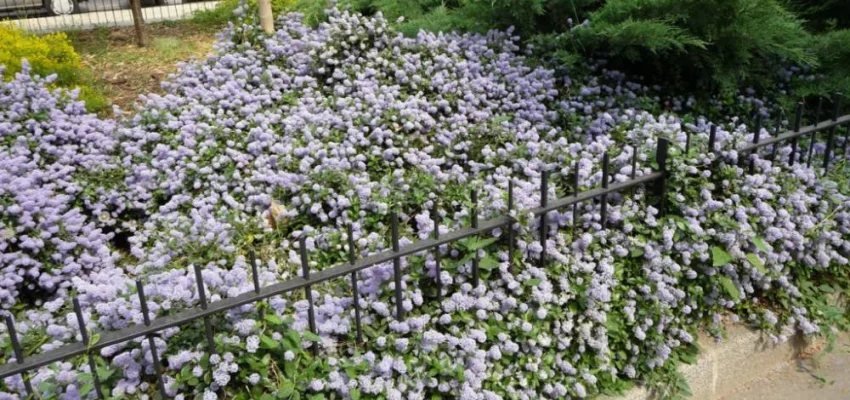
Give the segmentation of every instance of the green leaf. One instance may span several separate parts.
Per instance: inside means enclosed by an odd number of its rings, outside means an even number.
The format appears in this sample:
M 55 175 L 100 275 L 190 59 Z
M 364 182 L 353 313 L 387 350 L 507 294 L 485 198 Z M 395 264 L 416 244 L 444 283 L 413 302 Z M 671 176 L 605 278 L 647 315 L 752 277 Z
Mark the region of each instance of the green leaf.
M 287 377 L 291 377 L 289 378 L 295 377 L 296 373 L 296 367 L 295 362 L 291 361 L 286 361 L 284 365 L 284 371 Z
M 685 352 L 684 352 L 678 357 L 685 363 L 691 365 L 695 364 L 697 359 L 696 354 Z
M 633 247 L 631 250 L 631 257 L 636 258 L 640 257 L 644 255 L 644 248 L 642 247 Z
M 821 291 L 822 291 L 829 294 L 832 294 L 836 292 L 835 288 L 826 284 L 823 284 L 819 287 Z
M 763 274 L 767 274 L 767 270 L 765 268 L 764 264 L 758 256 L 752 253 L 748 253 L 746 256 L 748 260 L 753 266 L 754 267 Z
M 357 388 L 352 388 L 350 392 L 350 396 L 351 400 L 359 400 L 361 394 L 359 389 Z
M 279 396 L 284 398 L 288 397 L 292 395 L 294 391 L 294 384 L 291 382 L 286 381 L 281 383 L 278 388 L 278 394 Z M 286 364 L 290 364 L 292 363 L 288 363 Z
M 455 378 L 460 382 L 465 382 L 465 370 L 463 367 L 459 367 L 455 369 Z
M 499 264 L 499 262 L 493 257 L 489 255 L 480 260 L 479 264 L 479 268 L 488 271 L 498 268 Z
M 291 329 L 286 331 L 283 338 L 283 345 L 285 349 L 290 350 L 295 352 L 300 350 L 301 337 L 297 331 Z
M 712 248 L 712 258 L 714 267 L 719 267 L 724 266 L 728 264 L 732 261 L 732 257 L 724 250 L 716 246 Z
M 319 342 L 323 339 L 321 337 L 309 331 L 305 331 L 301 334 L 304 339 L 314 342 Z
M 100 380 L 103 381 L 107 380 L 115 371 L 106 367 L 98 367 L 97 370 L 97 374 Z M 183 369 L 189 370 L 189 374 L 191 374 L 191 372 L 188 367 Z
M 740 292 L 739 290 L 731 279 L 725 276 L 720 276 L 719 279 L 721 285 L 730 297 L 736 300 L 740 299 Z
M 692 397 L 692 393 L 690 389 L 689 385 L 687 381 L 688 380 L 683 377 L 678 378 L 677 386 L 678 388 L 684 396 L 686 398 Z
M 93 384 L 89 382 L 90 383 L 86 383 L 79 389 L 79 393 L 81 397 L 84 397 L 90 393 L 93 389 Z
M 264 319 L 268 322 L 273 325 L 281 325 L 283 324 L 283 320 L 279 317 L 277 315 L 271 314 L 267 314 Z
M 752 240 L 757 249 L 763 252 L 768 252 L 769 248 L 766 242 L 761 237 L 757 236 L 754 236 Z
M 525 282 L 527 286 L 534 287 L 541 283 L 541 279 L 537 278 L 533 278 L 526 281 Z
M 279 347 L 280 343 L 277 341 L 266 335 L 262 335 L 260 336 L 261 346 L 264 348 L 271 349 L 275 349 Z
M 486 247 L 497 241 L 500 238 L 496 237 L 492 237 L 485 239 L 479 239 L 477 238 L 469 243 L 466 247 L 470 250 L 478 250 Z
M 56 386 L 55 384 L 48 381 L 42 381 L 38 386 L 39 390 L 43 392 L 52 392 Z
M 616 314 L 610 313 L 606 321 L 606 327 L 609 333 L 616 333 L 620 331 L 621 327 L 621 322 L 619 318 Z

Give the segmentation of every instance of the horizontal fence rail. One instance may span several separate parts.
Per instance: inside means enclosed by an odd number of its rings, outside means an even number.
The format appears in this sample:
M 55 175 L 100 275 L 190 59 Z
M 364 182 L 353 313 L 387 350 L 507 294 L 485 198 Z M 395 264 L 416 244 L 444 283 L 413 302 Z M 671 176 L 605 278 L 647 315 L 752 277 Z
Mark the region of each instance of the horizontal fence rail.
M 835 119 L 828 120 L 817 124 L 803 127 L 798 131 L 792 131 L 786 132 L 778 136 L 775 136 L 756 143 L 750 143 L 742 147 L 737 151 L 742 152 L 749 152 L 763 148 L 773 144 L 775 144 L 803 136 L 822 131 L 850 123 L 850 115 L 845 115 Z
M 0 0 L 0 25 L 14 26 L 35 33 L 43 33 L 68 30 L 84 30 L 102 27 L 125 27 L 134 25 L 131 0 Z M 149 23 L 187 19 L 192 18 L 196 12 L 204 10 L 213 10 L 220 4 L 220 0 L 138 0 L 140 13 L 143 21 Z
M 299 247 L 302 276 L 260 288 L 255 254 L 252 249 L 248 254 L 251 265 L 254 290 L 229 298 L 207 303 L 200 266 L 195 265 L 195 273 L 200 305 L 174 314 L 150 320 L 142 283 L 137 280 L 137 289 L 145 323 L 119 330 L 103 332 L 97 342 L 90 344 L 90 336 L 85 327 L 81 308 L 76 298 L 72 301 L 83 341 L 65 345 L 59 348 L 29 357 L 24 357 L 11 316 L 6 318 L 7 331 L 12 341 L 16 362 L 0 365 L 0 379 L 23 373 L 26 390 L 33 395 L 26 373 L 46 365 L 71 358 L 86 355 L 91 366 L 96 351 L 143 337 L 151 341 L 157 332 L 203 319 L 207 344 L 210 354 L 216 352 L 210 319 L 213 315 L 303 288 L 308 302 L 309 330 L 316 334 L 316 328 L 311 287 L 333 279 L 347 276 L 351 276 L 355 311 L 357 339 L 362 341 L 357 275 L 358 271 L 383 263 L 393 262 L 396 306 L 396 318 L 403 319 L 400 261 L 403 257 L 434 250 L 436 264 L 438 296 L 442 296 L 440 247 L 470 237 L 487 233 L 500 228 L 507 228 L 508 267 L 512 269 L 516 233 L 514 227 L 516 219 L 508 214 L 479 222 L 477 191 L 472 191 L 471 226 L 457 229 L 440 236 L 436 207 L 432 210 L 435 229 L 431 238 L 416 241 L 403 247 L 399 247 L 398 218 L 395 213 L 391 213 L 391 249 L 357 259 L 353 240 L 352 227 L 348 226 L 349 261 L 312 273 L 309 269 L 304 236 Z M 540 219 L 541 263 L 545 262 L 548 224 L 544 223 L 547 213 L 572 207 L 574 228 L 577 221 L 578 205 L 584 202 L 599 200 L 602 225 L 606 224 L 608 195 L 652 184 L 660 213 L 664 211 L 669 141 L 660 138 L 655 153 L 656 171 L 636 177 L 637 151 L 632 152 L 631 169 L 629 180 L 609 184 L 609 158 L 607 153 L 603 154 L 602 169 L 603 178 L 600 187 L 579 192 L 577 172 L 572 183 L 573 195 L 549 201 L 547 197 L 550 174 L 542 170 L 540 190 L 541 196 L 540 206 L 525 211 Z M 811 153 L 816 132 L 828 130 L 829 135 L 824 165 L 828 165 L 836 126 L 850 124 L 850 115 L 838 116 L 840 105 L 835 106 L 835 115 L 832 119 L 801 128 L 802 103 L 797 108 L 793 130 L 759 142 L 761 125 L 759 120 L 753 142 L 738 149 L 742 153 L 752 153 L 771 144 L 775 154 L 778 143 L 792 141 L 792 156 L 788 164 L 793 164 L 797 138 L 809 134 L 812 138 L 808 148 Z M 153 353 L 159 393 L 167 397 L 158 356 Z M 508 181 L 507 208 L 510 213 L 514 207 L 514 179 Z M 712 126 L 709 133 L 708 148 L 710 152 L 715 152 L 716 126 Z M 476 283 L 479 277 L 477 256 L 472 259 L 472 281 Z M 850 137 L 844 139 L 844 158 Z M 689 149 L 691 145 L 689 134 L 684 148 Z M 99 398 L 103 397 L 98 386 L 95 393 Z M 312 351 L 318 350 L 314 343 Z

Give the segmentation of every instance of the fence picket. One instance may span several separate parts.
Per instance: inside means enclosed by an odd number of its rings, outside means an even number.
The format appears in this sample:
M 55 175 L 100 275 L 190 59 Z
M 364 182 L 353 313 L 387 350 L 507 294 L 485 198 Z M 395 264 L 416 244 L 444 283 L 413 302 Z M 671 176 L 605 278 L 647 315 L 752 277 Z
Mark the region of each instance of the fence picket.
M 360 309 L 359 299 L 358 280 L 357 273 L 355 270 L 351 275 L 353 303 L 355 311 L 356 335 L 356 339 L 358 343 L 362 342 L 361 307 Z M 349 224 L 347 227 L 349 263 L 353 266 L 357 259 L 353 234 L 353 225 Z
M 195 264 L 193 265 L 200 304 L 202 310 L 206 310 L 208 307 L 201 269 L 199 264 Z M 211 321 L 209 317 L 205 316 L 203 320 L 205 332 L 205 336 L 210 354 L 215 354 L 215 344 Z
M 404 317 L 404 313 L 402 291 L 401 257 L 396 255 L 393 259 L 393 266 L 394 288 L 396 304 L 396 319 L 401 321 Z M 399 243 L 398 216 L 396 212 L 391 212 L 391 228 L 392 250 L 394 253 L 398 253 L 400 249 Z
M 755 128 L 753 139 L 753 144 L 758 144 L 759 142 L 762 126 L 762 118 L 761 114 L 757 114 Z M 758 149 L 754 149 L 753 151 L 749 153 L 749 165 L 748 169 L 750 174 L 754 173 L 755 161 L 758 155 Z
M 25 359 L 16 331 L 13 318 L 8 314 L 5 319 L 8 333 L 9 334 L 15 357 L 17 364 L 24 364 Z M 28 374 L 24 372 L 20 374 L 24 383 L 26 392 L 29 396 L 35 396 Z
M 312 285 L 309 284 L 304 287 L 305 297 L 308 302 L 308 317 L 309 331 L 314 334 L 317 334 L 316 320 L 312 294 Z M 308 281 L 310 280 L 310 271 L 306 246 L 306 235 L 301 235 L 299 242 L 299 248 L 302 274 L 302 278 Z M 318 345 L 314 343 L 311 347 L 315 353 L 317 346 Z
M 602 178 L 601 184 L 602 188 L 607 189 L 609 185 L 609 156 L 608 152 L 603 153 L 602 166 Z M 602 229 L 605 229 L 607 222 L 607 194 L 600 195 L 600 222 Z
M 545 211 L 540 214 L 539 238 L 539 242 L 541 247 L 540 259 L 540 268 L 544 268 L 545 266 L 547 251 L 547 224 L 546 220 L 547 216 L 547 212 Z M 549 173 L 545 168 L 541 171 L 540 192 L 540 206 L 545 209 L 548 204 L 548 183 Z
M 90 337 L 87 330 L 82 312 L 82 309 L 78 299 L 74 298 L 72 302 L 82 340 L 82 341 L 86 346 L 90 346 Z M 94 390 L 97 398 L 102 400 L 103 396 L 100 386 L 100 383 L 95 362 L 91 351 L 90 350 L 86 352 L 86 356 L 89 366 L 93 381 Z
M 803 110 L 803 101 L 797 103 L 795 114 L 794 125 L 794 132 L 799 134 L 801 127 L 802 116 Z M 791 166 L 795 165 L 798 142 L 798 136 L 795 135 L 791 140 L 791 152 L 789 158 L 789 165 Z
M 147 335 L 148 340 L 155 372 L 157 376 L 157 382 L 158 388 L 163 398 L 168 398 L 162 373 L 161 366 L 156 347 L 153 335 Z M 143 285 L 141 280 L 137 280 L 136 283 L 137 293 L 140 301 L 140 305 L 143 317 L 143 321 L 146 326 L 149 326 L 151 321 L 150 319 L 148 306 Z
M 515 247 L 515 235 L 514 224 L 512 220 L 507 229 L 508 231 L 508 269 L 509 273 L 513 273 L 513 267 Z M 513 177 L 510 177 L 508 181 L 508 189 L 507 212 L 510 215 L 514 207 L 514 186 Z

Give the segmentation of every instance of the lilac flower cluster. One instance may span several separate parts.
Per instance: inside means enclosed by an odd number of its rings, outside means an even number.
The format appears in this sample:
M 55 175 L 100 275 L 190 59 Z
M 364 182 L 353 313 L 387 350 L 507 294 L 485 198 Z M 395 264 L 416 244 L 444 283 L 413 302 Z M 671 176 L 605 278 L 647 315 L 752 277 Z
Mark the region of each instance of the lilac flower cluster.
M 55 77 L 40 80 L 29 76 L 29 67 L 25 62 L 23 71 L 10 81 L 0 83 L 0 253 L 0 303 L 7 309 L 17 304 L 20 298 L 69 289 L 69 278 L 102 268 L 111 268 L 117 257 L 108 245 L 112 235 L 100 229 L 117 214 L 111 199 L 114 194 L 107 185 L 94 185 L 88 178 L 114 175 L 117 167 L 111 162 L 110 153 L 115 143 L 112 133 L 116 128 L 116 124 L 86 113 L 84 104 L 74 101 L 76 92 L 52 92 L 45 88 Z

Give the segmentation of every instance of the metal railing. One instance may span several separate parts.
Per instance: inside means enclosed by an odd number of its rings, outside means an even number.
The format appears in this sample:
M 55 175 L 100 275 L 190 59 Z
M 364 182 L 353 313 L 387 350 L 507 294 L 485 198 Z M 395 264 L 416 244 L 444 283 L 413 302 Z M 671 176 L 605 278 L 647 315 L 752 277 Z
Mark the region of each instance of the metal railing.
M 23 373 L 27 392 L 34 393 L 27 377 L 27 372 L 54 362 L 85 355 L 94 372 L 94 355 L 96 351 L 142 337 L 147 337 L 151 342 L 151 349 L 160 392 L 167 397 L 159 357 L 153 342 L 153 335 L 162 330 L 183 325 L 200 319 L 204 320 L 207 345 L 210 353 L 216 353 L 210 316 L 272 297 L 304 289 L 308 307 L 309 331 L 317 333 L 311 287 L 336 278 L 351 277 L 357 340 L 362 342 L 361 315 L 357 282 L 357 272 L 382 263 L 392 262 L 397 319 L 404 319 L 400 262 L 403 257 L 434 250 L 438 292 L 442 293 L 440 278 L 441 264 L 440 247 L 469 237 L 507 228 L 508 264 L 512 268 L 515 248 L 515 217 L 505 215 L 482 221 L 478 220 L 477 192 L 472 190 L 471 226 L 454 230 L 444 235 L 439 234 L 439 220 L 434 213 L 435 227 L 432 238 L 416 241 L 403 247 L 399 246 L 398 218 L 396 213 L 391 213 L 391 249 L 358 259 L 353 240 L 352 227 L 348 227 L 348 261 L 314 273 L 310 271 L 304 235 L 300 240 L 301 276 L 264 287 L 260 286 L 257 265 L 253 250 L 249 251 L 254 290 L 234 297 L 208 303 L 199 265 L 194 266 L 200 306 L 151 320 L 142 282 L 137 280 L 137 290 L 144 320 L 144 324 L 101 333 L 98 341 L 92 343 L 86 330 L 79 301 L 73 300 L 74 309 L 83 341 L 65 345 L 59 348 L 29 357 L 24 356 L 11 316 L 5 319 L 15 355 L 16 363 L 0 365 L 0 379 Z M 541 175 L 541 201 L 539 206 L 526 211 L 541 221 L 539 238 L 542 248 L 539 261 L 545 264 L 547 256 L 546 242 L 548 225 L 545 221 L 547 213 L 572 207 L 573 215 L 573 229 L 576 229 L 578 205 L 590 201 L 599 201 L 602 226 L 607 223 L 607 195 L 651 184 L 660 212 L 664 212 L 664 201 L 667 182 L 669 140 L 660 138 L 655 153 L 657 167 L 655 171 L 636 177 L 637 151 L 633 151 L 631 175 L 627 181 L 609 184 L 609 157 L 605 152 L 602 162 L 602 182 L 600 187 L 579 192 L 577 176 L 573 184 L 573 195 L 559 198 L 550 202 L 547 197 L 550 175 L 545 170 Z M 788 164 L 793 164 L 797 154 L 795 143 L 801 136 L 811 135 L 810 152 L 818 132 L 829 130 L 824 165 L 828 166 L 834 152 L 835 128 L 850 123 L 850 115 L 839 116 L 840 106 L 837 102 L 833 119 L 801 128 L 802 104 L 798 105 L 793 130 L 776 135 L 770 139 L 759 141 L 760 121 L 752 143 L 744 145 L 738 152 L 751 154 L 773 144 L 773 158 L 780 143 L 791 141 L 793 150 Z M 480 276 L 478 255 L 472 259 L 472 284 L 477 285 Z M 508 180 L 507 210 L 514 210 L 513 180 Z M 716 125 L 710 128 L 707 146 L 710 152 L 715 152 Z M 97 396 L 103 399 L 96 371 L 92 375 Z M 841 157 L 847 157 L 850 129 L 845 138 Z M 685 148 L 689 150 L 691 143 L 689 132 Z
M 92 29 L 98 27 L 115 27 L 132 26 L 134 22 L 130 0 L 0 0 L 0 24 L 15 26 L 34 33 L 41 33 L 59 31 Z M 140 0 L 141 4 L 141 15 L 146 23 L 181 20 L 191 18 L 197 10 L 212 10 L 219 4 L 220 0 Z

